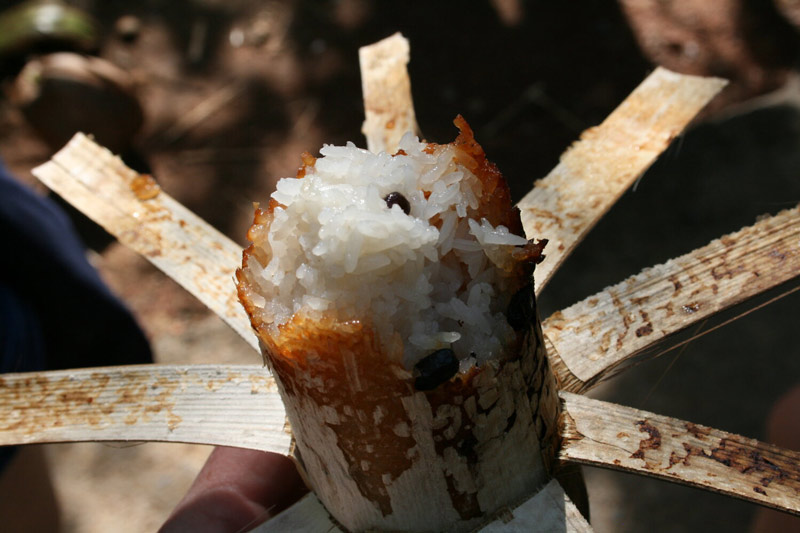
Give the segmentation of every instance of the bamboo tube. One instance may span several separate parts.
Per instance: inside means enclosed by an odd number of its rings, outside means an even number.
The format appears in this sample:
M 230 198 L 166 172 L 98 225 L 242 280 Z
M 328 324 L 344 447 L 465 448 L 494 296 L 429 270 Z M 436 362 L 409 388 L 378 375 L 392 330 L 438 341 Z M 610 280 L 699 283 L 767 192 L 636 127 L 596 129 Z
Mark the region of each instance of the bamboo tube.
M 294 434 L 298 460 L 318 498 L 348 531 L 382 530 L 403 531 L 470 531 L 502 508 L 522 502 L 548 481 L 557 441 L 558 400 L 555 378 L 548 365 L 540 322 L 537 314 L 530 276 L 542 248 L 532 242 L 506 253 L 524 252 L 508 266 L 510 289 L 524 298 L 525 317 L 508 321 L 517 331 L 499 355 L 477 364 L 428 389 L 419 385 L 419 377 L 404 365 L 404 343 L 397 330 L 388 338 L 379 334 L 378 317 L 339 315 L 338 310 L 314 313 L 303 306 L 276 328 L 264 307 L 275 295 L 265 291 L 263 272 L 284 245 L 268 231 L 279 217 L 288 218 L 287 211 L 273 199 L 268 210 L 257 210 L 255 222 L 248 235 L 253 244 L 244 254 L 243 266 L 237 273 L 239 295 L 260 341 L 263 354 L 275 377 Z M 476 165 L 475 175 L 482 184 L 479 210 L 496 228 L 502 219 L 506 227 L 518 231 L 522 227 L 503 179 L 486 158 L 463 120 L 457 123 L 463 132 L 449 148 L 429 145 L 426 154 L 452 149 L 453 161 L 467 158 Z M 299 173 L 307 181 L 315 163 L 308 159 Z
M 558 413 L 557 388 L 548 365 L 538 318 L 532 323 L 519 358 L 491 362 L 432 391 L 414 391 L 412 374 L 390 359 L 365 324 L 319 323 L 299 319 L 284 328 L 279 339 L 272 338 L 261 324 L 255 324 L 283 398 L 297 446 L 298 457 L 317 496 L 344 527 L 351 531 L 378 529 L 401 531 L 469 531 L 503 506 L 519 502 L 547 481 L 555 446 L 555 424 Z

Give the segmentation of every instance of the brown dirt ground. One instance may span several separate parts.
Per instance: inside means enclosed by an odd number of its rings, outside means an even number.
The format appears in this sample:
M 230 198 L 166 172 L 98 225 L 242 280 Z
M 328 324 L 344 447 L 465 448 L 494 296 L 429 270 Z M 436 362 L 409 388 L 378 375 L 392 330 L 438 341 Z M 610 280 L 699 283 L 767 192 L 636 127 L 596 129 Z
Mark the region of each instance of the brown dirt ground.
M 507 175 L 517 199 L 555 164 L 560 153 L 586 128 L 601 121 L 658 63 L 687 72 L 728 76 L 734 81 L 703 121 L 680 139 L 601 223 L 553 281 L 540 302 L 543 316 L 642 269 L 752 222 L 757 215 L 796 204 L 800 198 L 800 91 L 794 77 L 798 37 L 769 3 L 723 2 L 717 10 L 692 9 L 688 1 L 642 1 L 559 3 L 518 1 L 387 3 L 378 8 L 365 0 L 228 1 L 192 0 L 130 2 L 85 0 L 74 3 L 93 13 L 109 31 L 99 53 L 136 77 L 147 122 L 134 147 L 166 191 L 241 244 L 256 200 L 266 200 L 277 178 L 294 174 L 302 151 L 351 140 L 363 145 L 357 48 L 401 30 L 413 44 L 410 71 L 420 127 L 429 140 L 446 142 L 454 137 L 453 117 L 460 112 L 470 121 L 487 153 Z M 800 301 L 795 295 L 689 344 L 687 349 L 641 365 L 602 387 L 595 396 L 763 439 L 763 422 L 770 404 L 800 376 L 795 324 Z M 154 444 L 127 446 L 72 444 L 47 446 L 67 531 L 154 531 L 187 488 L 209 451 L 201 446 Z M 258 356 L 194 299 L 135 254 L 110 241 L 91 223 L 73 213 L 102 275 L 138 316 L 161 363 L 254 362 Z M 647 479 L 591 469 L 586 471 L 596 531 L 746 531 L 756 507 L 714 495 Z M 29 170 L 53 153 L 4 99 L 0 103 L 0 155 L 20 177 L 36 186 Z M 134 15 L 143 23 L 137 40 L 126 44 L 110 30 L 122 15 Z

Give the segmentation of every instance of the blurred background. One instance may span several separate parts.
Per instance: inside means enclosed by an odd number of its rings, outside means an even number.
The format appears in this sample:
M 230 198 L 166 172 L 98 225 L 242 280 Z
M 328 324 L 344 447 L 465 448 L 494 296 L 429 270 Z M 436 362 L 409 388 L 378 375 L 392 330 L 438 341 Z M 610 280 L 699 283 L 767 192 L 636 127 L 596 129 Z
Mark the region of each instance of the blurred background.
M 152 173 L 167 192 L 242 245 L 255 201 L 265 201 L 279 178 L 295 174 L 303 151 L 315 152 L 325 143 L 364 142 L 360 129 L 363 116 L 357 49 L 400 30 L 410 41 L 412 89 L 420 128 L 429 141 L 448 142 L 457 135 L 451 120 L 459 113 L 467 118 L 488 155 L 506 175 L 518 200 L 557 163 L 560 154 L 587 128 L 601 122 L 657 64 L 685 73 L 725 77 L 732 82 L 600 223 L 541 295 L 542 318 L 650 265 L 684 253 L 800 201 L 800 84 L 798 73 L 800 2 L 789 0 L 637 0 L 561 2 L 506 0 L 375 3 L 364 0 L 285 1 L 203 0 L 144 1 L 80 0 L 65 3 L 0 1 L 0 156 L 19 178 L 46 194 L 30 173 L 79 130 L 89 132 L 140 171 Z M 800 380 L 800 298 L 796 293 L 635 368 L 599 387 L 592 396 L 762 439 L 769 406 Z M 154 531 L 185 492 L 210 450 L 201 446 L 165 444 L 115 445 L 86 443 L 45 446 L 66 532 Z M 151 340 L 159 363 L 258 362 L 259 356 L 191 296 L 74 210 L 70 211 L 104 280 L 131 306 Z M 625 474 L 586 469 L 593 525 L 598 532 L 659 531 L 748 531 L 756 506 L 704 492 Z M 662 350 L 756 306 L 751 301 L 661 346 Z M 782 286 L 759 302 L 792 288 Z

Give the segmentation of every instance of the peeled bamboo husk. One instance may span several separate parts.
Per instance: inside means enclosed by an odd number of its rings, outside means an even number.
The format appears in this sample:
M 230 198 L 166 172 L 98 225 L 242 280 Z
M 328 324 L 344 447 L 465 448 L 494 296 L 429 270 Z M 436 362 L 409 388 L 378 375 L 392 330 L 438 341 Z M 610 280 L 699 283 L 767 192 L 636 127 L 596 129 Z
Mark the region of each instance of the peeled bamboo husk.
M 549 343 L 548 352 L 562 389 L 571 392 L 584 392 L 619 371 L 636 356 L 652 349 L 667 337 L 709 318 L 715 314 L 795 278 L 800 270 L 800 249 L 796 246 L 800 236 L 800 205 L 771 216 L 761 217 L 755 224 L 721 237 L 696 250 L 645 270 L 548 317 L 543 326 Z
M 800 516 L 800 452 L 786 449 L 731 433 L 686 421 L 568 393 L 562 391 L 563 415 L 561 459 L 650 476 L 696 487 L 757 503 Z
M 339 522 L 351 532 L 375 528 L 400 531 L 469 531 L 501 507 L 521 501 L 547 481 L 555 445 L 558 404 L 555 383 L 546 361 L 539 323 L 532 325 L 527 345 L 518 359 L 486 365 L 472 374 L 428 393 L 413 390 L 411 374 L 398 365 L 388 365 L 374 338 L 362 325 L 304 323 L 301 319 L 284 330 L 279 344 L 262 335 L 263 348 L 282 394 L 296 442 L 298 458 L 315 493 Z

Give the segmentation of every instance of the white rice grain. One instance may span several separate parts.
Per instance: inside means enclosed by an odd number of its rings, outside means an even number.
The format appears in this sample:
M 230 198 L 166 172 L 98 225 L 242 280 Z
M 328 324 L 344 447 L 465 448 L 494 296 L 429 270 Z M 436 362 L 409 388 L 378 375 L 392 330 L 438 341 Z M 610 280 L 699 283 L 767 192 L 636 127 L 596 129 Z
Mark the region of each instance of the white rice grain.
M 287 178 L 279 181 L 272 197 L 281 205 L 274 210 L 267 241 L 271 258 L 258 280 L 265 298 L 254 300 L 266 322 L 275 328 L 300 310 L 334 314 L 343 320 L 368 315 L 384 342 L 404 339 L 404 364 L 409 368 L 432 350 L 450 346 L 461 360 L 463 368 L 499 355 L 515 334 L 504 317 L 509 282 L 501 264 L 510 261 L 510 250 L 527 242 L 502 226 L 494 227 L 485 220 L 467 218 L 477 208 L 482 186 L 477 177 L 457 163 L 453 146 L 438 147 L 433 153 L 425 153 L 427 145 L 408 133 L 399 144 L 405 155 L 373 154 L 350 143 L 345 146 L 325 145 L 314 165 L 307 168 L 303 179 Z M 402 194 L 410 204 L 409 215 L 398 205 L 389 208 L 383 198 L 394 192 Z

